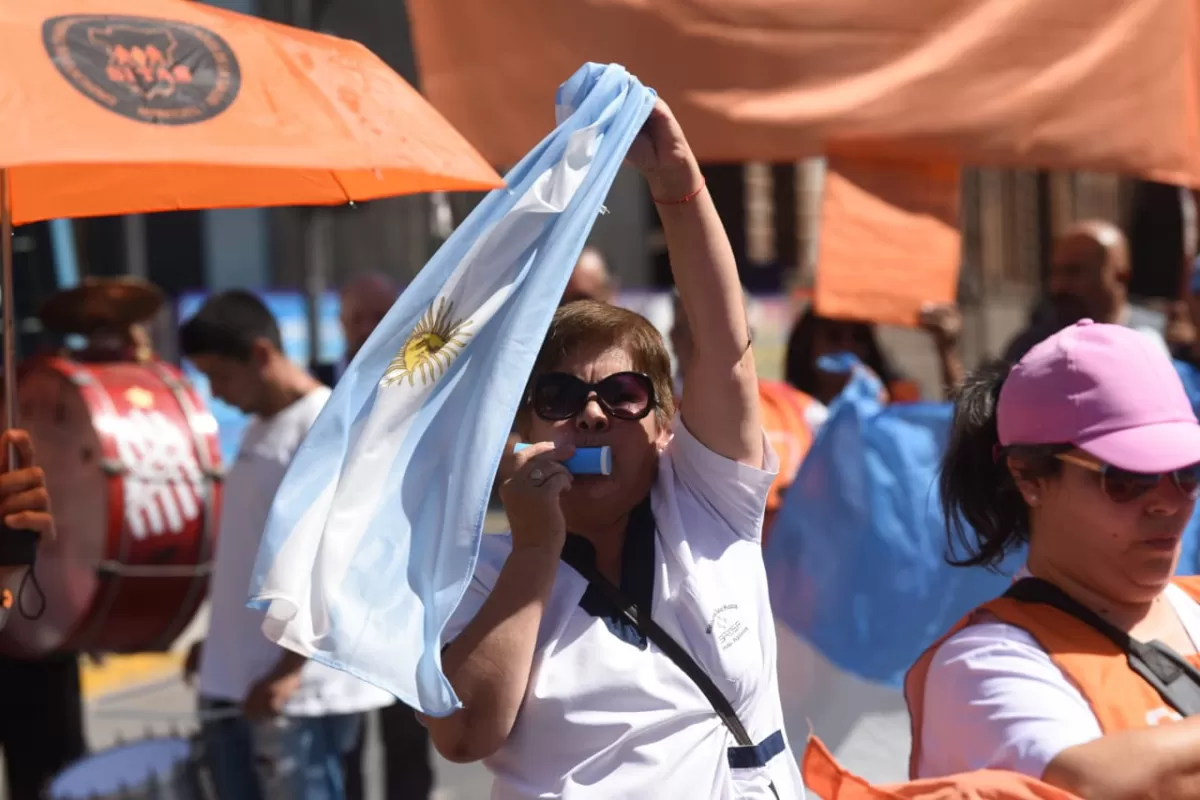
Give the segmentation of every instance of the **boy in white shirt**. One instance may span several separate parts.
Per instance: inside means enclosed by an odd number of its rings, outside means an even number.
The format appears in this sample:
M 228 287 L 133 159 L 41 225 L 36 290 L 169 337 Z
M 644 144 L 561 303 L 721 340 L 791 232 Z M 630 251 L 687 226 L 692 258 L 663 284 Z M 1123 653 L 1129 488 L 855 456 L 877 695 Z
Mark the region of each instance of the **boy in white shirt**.
M 364 712 L 392 703 L 390 694 L 275 645 L 261 633 L 262 612 L 245 607 L 250 577 L 272 500 L 294 454 L 331 392 L 283 354 L 279 327 L 267 307 L 251 293 L 232 291 L 213 296 L 181 330 L 181 350 L 209 380 L 213 396 L 254 416 L 224 483 L 221 522 L 210 589 L 210 632 L 189 658 L 189 672 L 199 668 L 200 707 L 211 714 L 201 730 L 218 795 L 223 800 L 260 800 L 273 796 L 308 800 L 341 800 L 344 796 L 343 760 L 358 736 Z

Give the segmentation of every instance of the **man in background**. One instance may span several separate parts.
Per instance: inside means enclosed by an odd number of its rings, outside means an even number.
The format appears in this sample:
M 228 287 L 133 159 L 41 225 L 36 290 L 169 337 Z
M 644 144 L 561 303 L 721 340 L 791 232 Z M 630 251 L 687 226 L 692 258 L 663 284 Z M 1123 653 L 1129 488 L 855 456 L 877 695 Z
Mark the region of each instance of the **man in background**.
M 368 273 L 353 278 L 342 287 L 340 294 L 340 321 L 345 339 L 346 351 L 334 377 L 338 379 L 395 302 L 401 291 L 399 283 L 390 276 L 382 273 Z
M 1099 220 L 1090 220 L 1073 224 L 1054 243 L 1046 303 L 1038 311 L 1028 327 L 1017 335 L 1005 351 L 1005 359 L 1014 364 L 1036 344 L 1065 327 L 1085 318 L 1101 323 L 1120 324 L 1143 332 L 1166 351 L 1164 336 L 1166 320 L 1162 314 L 1131 304 L 1128 299 L 1128 287 L 1131 271 L 1128 243 L 1121 230 L 1111 223 Z
M 617 285 L 610 272 L 603 255 L 595 248 L 589 246 L 584 248 L 578 259 L 560 304 L 565 304 L 577 300 L 588 299 L 610 304 L 616 293 Z
M 208 378 L 213 396 L 252 416 L 224 485 L 220 528 L 209 592 L 210 620 L 207 638 L 193 647 L 184 669 L 188 678 L 198 670 L 199 706 L 210 715 L 200 730 L 217 795 L 223 800 L 261 800 L 277 796 L 300 800 L 336 800 L 344 795 L 343 760 L 361 734 L 364 712 L 395 702 L 391 695 L 348 674 L 311 661 L 268 640 L 261 631 L 265 613 L 246 607 L 245 600 L 273 499 L 292 458 L 331 392 L 283 353 L 279 325 L 263 302 L 249 292 L 231 291 L 212 296 L 180 330 L 180 351 Z
M 428 730 L 417 721 L 414 711 L 402 703 L 394 702 L 380 710 L 379 715 L 387 800 L 423 800 L 431 795 L 434 779 Z M 353 278 L 341 290 L 341 322 L 346 342 L 346 352 L 339 375 L 355 356 L 392 306 L 400 293 L 400 285 L 389 276 L 381 273 L 370 273 Z M 363 800 L 365 725 L 344 761 L 347 800 Z

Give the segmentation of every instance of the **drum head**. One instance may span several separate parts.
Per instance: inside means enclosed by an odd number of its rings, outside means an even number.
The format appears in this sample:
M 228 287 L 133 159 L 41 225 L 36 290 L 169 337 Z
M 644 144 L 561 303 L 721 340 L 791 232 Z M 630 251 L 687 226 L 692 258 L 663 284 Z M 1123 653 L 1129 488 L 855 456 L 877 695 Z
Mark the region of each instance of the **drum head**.
M 139 787 L 153 780 L 165 781 L 171 778 L 172 769 L 187 761 L 192 751 L 190 742 L 181 738 L 166 738 L 145 741 L 111 748 L 84 758 L 68 767 L 52 781 L 47 792 L 48 800 L 81 800 L 112 795 Z

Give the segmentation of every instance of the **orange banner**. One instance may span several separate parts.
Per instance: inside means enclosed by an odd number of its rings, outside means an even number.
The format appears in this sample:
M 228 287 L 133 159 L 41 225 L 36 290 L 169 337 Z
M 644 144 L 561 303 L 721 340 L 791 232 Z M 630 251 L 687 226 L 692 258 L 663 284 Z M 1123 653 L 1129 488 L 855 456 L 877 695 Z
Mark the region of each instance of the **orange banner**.
M 957 225 L 959 202 L 959 169 L 955 164 L 901 162 L 859 158 L 830 158 L 824 189 L 814 304 L 817 312 L 825 316 L 915 327 L 923 304 L 955 302 L 962 242 Z
M 512 164 L 526 153 L 552 124 L 545 99 L 584 61 L 621 62 L 670 101 L 700 158 L 709 162 L 784 161 L 830 152 L 902 159 L 1075 168 L 1133 173 L 1168 182 L 1200 185 L 1198 6 L 1193 0 L 913 0 L 571 0 L 409 0 L 423 89 L 447 118 L 495 164 Z

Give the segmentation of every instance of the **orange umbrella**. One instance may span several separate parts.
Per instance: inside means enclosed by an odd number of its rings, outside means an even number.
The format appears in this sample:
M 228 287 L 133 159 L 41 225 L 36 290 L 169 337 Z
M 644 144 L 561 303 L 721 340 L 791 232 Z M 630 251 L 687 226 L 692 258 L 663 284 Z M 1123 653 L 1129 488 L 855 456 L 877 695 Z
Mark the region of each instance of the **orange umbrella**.
M 14 321 L 9 299 L 12 295 L 11 225 L 49 219 L 184 209 L 337 204 L 433 190 L 481 190 L 503 185 L 499 176 L 463 137 L 409 85 L 362 45 L 182 0 L 3 0 L 0 4 L 0 230 L 6 415 L 10 428 L 14 422 Z
M 0 2 L 0 168 L 9 172 L 13 224 L 49 219 L 195 208 L 333 204 L 425 191 L 491 189 L 502 183 L 495 171 L 423 97 L 362 45 L 183 0 L 139 0 L 133 17 L 123 0 Z

